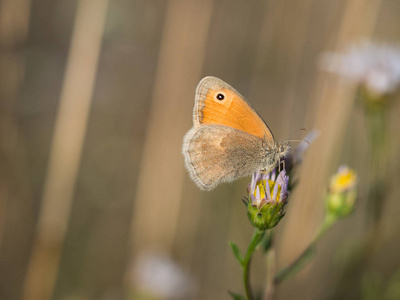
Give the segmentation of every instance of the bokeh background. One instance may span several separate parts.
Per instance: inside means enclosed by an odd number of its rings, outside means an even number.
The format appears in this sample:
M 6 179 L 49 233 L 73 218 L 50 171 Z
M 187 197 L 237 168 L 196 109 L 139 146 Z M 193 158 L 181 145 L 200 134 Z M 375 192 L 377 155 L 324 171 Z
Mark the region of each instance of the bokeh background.
M 390 139 L 388 198 L 384 210 L 379 245 L 363 268 L 353 267 L 363 276 L 354 284 L 343 279 L 365 229 L 365 205 L 367 158 L 365 120 L 362 109 L 354 103 L 355 87 L 338 76 L 321 71 L 318 65 L 320 54 L 326 51 L 340 51 L 350 44 L 363 39 L 400 43 L 400 2 L 395 0 L 303 0 L 299 1 L 281 0 L 168 0 L 0 0 L 0 299 L 229 299 L 227 289 L 242 292 L 241 273 L 228 245 L 232 240 L 245 249 L 252 232 L 241 198 L 245 195 L 248 178 L 222 185 L 211 192 L 202 192 L 191 182 L 184 168 L 181 146 L 183 137 L 192 125 L 194 90 L 200 79 L 207 75 L 220 77 L 238 89 L 268 123 L 278 140 L 290 138 L 301 139 L 312 129 L 318 129 L 321 135 L 310 147 L 298 176 L 301 182 L 290 198 L 286 216 L 276 228 L 277 267 L 286 266 L 304 250 L 313 237 L 323 217 L 323 196 L 330 176 L 342 162 L 359 172 L 359 200 L 355 214 L 335 226 L 322 240 L 313 262 L 299 274 L 281 285 L 276 292 L 276 299 L 394 299 L 388 289 L 400 290 L 399 184 L 399 104 L 393 100 L 387 122 Z M 265 281 L 265 258 L 258 253 L 253 260 L 252 277 L 254 289 L 261 294 Z

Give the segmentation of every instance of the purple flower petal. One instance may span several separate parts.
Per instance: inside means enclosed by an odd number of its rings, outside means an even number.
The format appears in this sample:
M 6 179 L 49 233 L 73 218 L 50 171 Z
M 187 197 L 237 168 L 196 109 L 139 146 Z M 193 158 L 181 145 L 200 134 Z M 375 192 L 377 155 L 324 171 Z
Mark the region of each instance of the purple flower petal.
M 256 186 L 256 173 L 253 173 L 251 182 L 250 187 L 250 191 L 253 195 L 254 191 L 254 190 Z
M 272 200 L 276 201 L 277 197 L 277 195 L 279 186 L 277 183 L 274 185 L 273 194 Z
M 276 181 L 276 171 L 274 168 L 271 173 L 271 179 L 272 181 Z
M 267 200 L 272 200 L 270 192 L 269 182 L 267 180 L 266 183 L 266 196 Z

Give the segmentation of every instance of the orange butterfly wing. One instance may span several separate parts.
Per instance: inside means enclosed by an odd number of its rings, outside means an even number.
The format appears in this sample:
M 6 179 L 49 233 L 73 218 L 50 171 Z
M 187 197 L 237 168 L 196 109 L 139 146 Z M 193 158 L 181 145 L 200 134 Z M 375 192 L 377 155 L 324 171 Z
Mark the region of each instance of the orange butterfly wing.
M 210 76 L 201 80 L 196 90 L 194 113 L 194 123 L 195 127 L 209 124 L 222 125 L 234 128 L 269 141 L 274 141 L 273 134 L 263 120 L 244 98 L 232 87 L 223 81 L 215 77 Z

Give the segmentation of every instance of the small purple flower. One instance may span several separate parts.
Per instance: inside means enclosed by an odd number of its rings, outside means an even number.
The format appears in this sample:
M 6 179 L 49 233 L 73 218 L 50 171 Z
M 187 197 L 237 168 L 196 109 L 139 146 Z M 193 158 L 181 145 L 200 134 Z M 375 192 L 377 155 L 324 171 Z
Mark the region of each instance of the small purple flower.
M 280 220 L 284 215 L 284 207 L 287 202 L 288 194 L 289 176 L 286 175 L 286 171 L 282 170 L 278 175 L 275 169 L 267 174 L 265 174 L 259 171 L 253 174 L 251 182 L 248 187 L 249 196 L 249 200 L 246 202 L 248 210 L 248 216 L 253 226 L 263 230 L 271 228 L 277 225 Z

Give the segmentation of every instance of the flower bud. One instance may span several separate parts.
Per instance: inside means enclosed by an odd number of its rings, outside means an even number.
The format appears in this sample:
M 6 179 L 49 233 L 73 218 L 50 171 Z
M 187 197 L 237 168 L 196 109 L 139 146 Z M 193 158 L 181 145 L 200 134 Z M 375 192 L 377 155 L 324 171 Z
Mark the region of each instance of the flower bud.
M 357 196 L 356 184 L 357 182 L 357 176 L 356 172 L 346 166 L 341 166 L 336 174 L 332 176 L 328 192 L 326 199 L 326 205 L 328 213 L 332 215 L 337 218 L 345 217 L 346 216 L 353 212 L 355 203 Z

